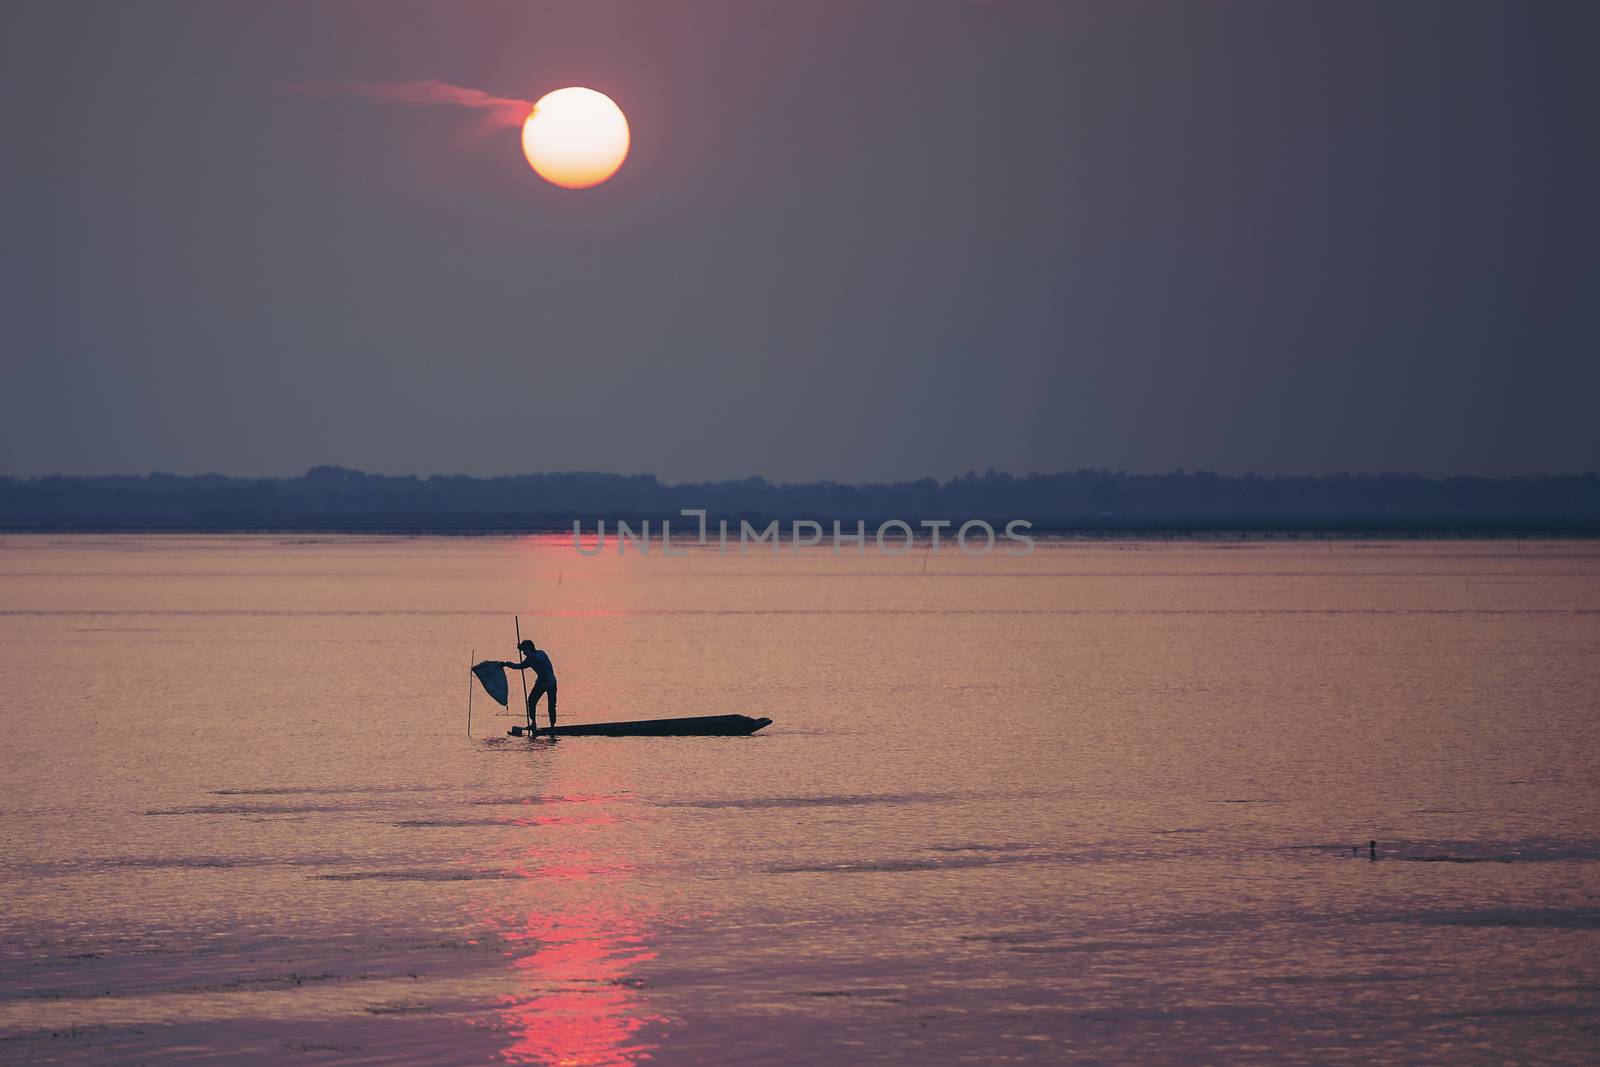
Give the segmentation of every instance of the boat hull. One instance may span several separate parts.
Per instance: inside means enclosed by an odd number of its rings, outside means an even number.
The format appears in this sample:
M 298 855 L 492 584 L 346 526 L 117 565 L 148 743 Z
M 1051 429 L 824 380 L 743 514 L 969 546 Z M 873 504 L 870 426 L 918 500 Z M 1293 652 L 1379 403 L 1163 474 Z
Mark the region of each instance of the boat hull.
M 607 736 L 748 736 L 770 724 L 771 719 L 732 714 L 723 715 L 615 722 L 587 723 L 541 728 L 533 734 L 538 737 Z M 526 727 L 516 726 L 510 730 L 510 736 L 524 736 L 530 734 Z

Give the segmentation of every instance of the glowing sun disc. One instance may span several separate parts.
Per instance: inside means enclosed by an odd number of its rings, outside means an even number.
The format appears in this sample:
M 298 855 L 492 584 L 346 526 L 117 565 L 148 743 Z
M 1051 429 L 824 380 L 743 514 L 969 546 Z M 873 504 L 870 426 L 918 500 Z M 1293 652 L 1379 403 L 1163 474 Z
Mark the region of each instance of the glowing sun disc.
M 562 188 L 577 189 L 592 187 L 609 179 L 622 166 L 631 141 L 627 119 L 619 107 L 607 95 L 584 87 L 569 87 L 552 91 L 539 99 L 523 123 L 522 148 L 531 167 L 544 179 Z

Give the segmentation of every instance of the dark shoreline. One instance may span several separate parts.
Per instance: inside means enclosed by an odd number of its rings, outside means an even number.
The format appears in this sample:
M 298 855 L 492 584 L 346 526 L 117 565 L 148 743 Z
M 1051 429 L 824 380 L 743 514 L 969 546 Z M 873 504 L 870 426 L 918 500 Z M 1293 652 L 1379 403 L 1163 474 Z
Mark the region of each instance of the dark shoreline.
M 1166 518 L 1034 519 L 1029 535 L 1049 539 L 1364 540 L 1600 539 L 1600 518 L 1563 516 L 1494 519 L 1434 517 L 1307 517 L 1302 519 L 1230 517 L 1176 517 Z M 485 536 L 571 534 L 575 520 L 587 535 L 594 534 L 597 519 L 591 517 L 465 513 L 457 515 L 378 514 L 264 517 L 239 515 L 19 517 L 0 518 L 0 534 L 357 534 L 387 536 Z M 604 516 L 609 536 L 619 519 L 637 530 L 645 520 L 658 540 L 663 519 L 674 524 L 673 540 L 695 543 L 695 523 L 674 515 Z M 776 520 L 786 536 L 793 521 L 815 521 L 824 525 L 824 545 L 830 544 L 833 517 L 753 515 L 725 516 L 734 531 L 742 519 L 759 529 Z M 937 517 L 953 523 L 943 534 L 948 539 L 960 523 L 976 516 Z M 853 535 L 858 517 L 838 520 L 845 533 Z M 1001 536 L 1008 520 L 978 516 L 989 522 Z M 869 545 L 880 520 L 865 519 Z M 719 516 L 709 518 L 712 544 Z M 918 544 L 926 543 L 925 533 L 919 529 Z M 922 519 L 903 520 L 916 527 Z
M 831 533 L 834 521 L 851 534 L 862 521 L 871 537 L 881 522 L 949 521 L 951 533 L 970 520 L 985 519 L 1001 537 L 1012 520 L 1027 520 L 1034 535 L 1110 537 L 1559 537 L 1600 538 L 1600 476 L 1595 473 L 1499 477 L 1431 478 L 1417 475 L 1229 476 L 1204 471 L 1143 474 L 1089 469 L 1016 477 L 998 472 L 894 483 L 774 483 L 758 477 L 713 483 L 665 484 L 652 475 L 558 472 L 495 477 L 384 475 L 325 465 L 295 477 L 247 479 L 216 474 L 0 478 L 0 530 L 11 532 L 477 534 L 570 533 L 576 521 L 592 532 L 598 521 L 628 523 L 635 531 L 647 520 L 658 537 L 666 521 L 677 536 L 726 519 L 736 535 L 743 520 L 759 531 L 769 523 L 815 522 Z

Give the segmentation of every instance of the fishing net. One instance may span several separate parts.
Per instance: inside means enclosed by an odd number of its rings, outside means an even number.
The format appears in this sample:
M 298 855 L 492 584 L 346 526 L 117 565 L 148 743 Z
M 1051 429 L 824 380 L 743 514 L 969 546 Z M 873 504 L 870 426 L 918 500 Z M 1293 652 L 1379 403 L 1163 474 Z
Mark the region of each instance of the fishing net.
M 501 706 L 508 706 L 509 689 L 503 665 L 497 661 L 483 661 L 472 667 L 472 672 L 478 679 L 486 693 Z

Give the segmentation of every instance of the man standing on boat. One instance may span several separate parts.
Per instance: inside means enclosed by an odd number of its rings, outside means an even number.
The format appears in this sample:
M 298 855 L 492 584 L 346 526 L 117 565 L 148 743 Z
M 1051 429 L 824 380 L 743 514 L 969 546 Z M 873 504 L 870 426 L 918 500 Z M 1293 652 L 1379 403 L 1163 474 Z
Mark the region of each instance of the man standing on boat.
M 537 648 L 531 639 L 524 639 L 518 643 L 518 648 L 523 654 L 522 662 L 503 662 L 505 667 L 518 670 L 531 669 L 536 673 L 536 681 L 527 698 L 527 714 L 530 728 L 536 733 L 535 711 L 536 705 L 541 696 L 548 695 L 547 706 L 551 730 L 557 725 L 557 681 L 550 658 L 546 652 Z

